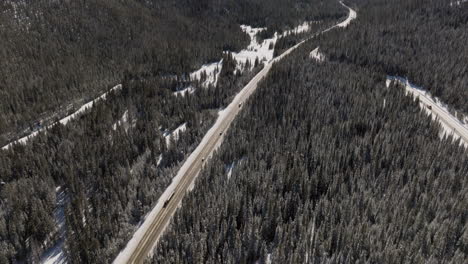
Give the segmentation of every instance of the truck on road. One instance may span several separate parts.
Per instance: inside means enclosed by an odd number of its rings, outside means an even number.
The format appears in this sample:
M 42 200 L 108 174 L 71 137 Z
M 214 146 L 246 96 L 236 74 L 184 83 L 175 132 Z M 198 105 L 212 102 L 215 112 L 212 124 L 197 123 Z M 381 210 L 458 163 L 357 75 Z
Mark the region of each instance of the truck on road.
M 168 197 L 170 198 L 166 200 L 163 205 L 163 208 L 166 208 L 168 204 L 175 194 L 176 193 L 172 193 L 170 197 Z

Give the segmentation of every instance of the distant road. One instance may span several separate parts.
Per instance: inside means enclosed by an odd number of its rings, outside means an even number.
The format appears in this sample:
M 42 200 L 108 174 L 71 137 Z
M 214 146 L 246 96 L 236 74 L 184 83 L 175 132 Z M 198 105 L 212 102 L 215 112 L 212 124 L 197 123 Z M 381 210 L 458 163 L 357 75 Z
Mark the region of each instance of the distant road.
M 36 130 L 29 134 L 6 145 L 1 148 L 3 150 L 7 150 L 16 144 L 25 144 L 31 139 L 37 136 L 41 132 L 51 128 L 59 123 L 65 126 L 69 122 L 77 117 L 89 109 L 93 107 L 95 103 L 101 100 L 105 100 L 108 94 L 113 91 L 122 89 L 122 85 L 118 84 L 109 90 L 93 100 L 83 105 L 77 110 L 61 119 L 60 120 L 49 125 Z
M 146 217 L 145 221 L 125 249 L 119 255 L 114 262 L 114 264 L 127 263 L 142 263 L 147 258 L 177 209 L 181 203 L 184 196 L 191 186 L 207 159 L 221 143 L 227 130 L 236 116 L 240 111 L 244 104 L 257 87 L 258 83 L 267 75 L 274 63 L 280 61 L 306 41 L 306 39 L 286 51 L 281 55 L 269 62 L 236 96 L 226 109 L 221 113 L 213 127 L 207 132 L 202 141 L 183 165 L 173 182 L 162 196 L 167 200 L 160 200 L 153 211 Z M 322 33 L 326 32 L 334 28 L 346 26 L 350 21 L 356 17 L 355 11 L 341 3 L 341 4 L 349 9 L 350 14 L 345 21 L 323 31 Z

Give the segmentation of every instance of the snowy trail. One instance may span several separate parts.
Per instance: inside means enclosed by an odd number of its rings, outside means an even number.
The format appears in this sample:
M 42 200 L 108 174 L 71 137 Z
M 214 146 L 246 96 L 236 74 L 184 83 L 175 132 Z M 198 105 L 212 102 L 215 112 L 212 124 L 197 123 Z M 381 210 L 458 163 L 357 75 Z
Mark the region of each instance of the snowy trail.
M 181 168 L 171 183 L 158 200 L 153 210 L 148 213 L 143 223 L 138 229 L 123 251 L 122 250 L 113 263 L 115 264 L 126 263 L 143 263 L 146 258 L 150 255 L 159 238 L 164 232 L 172 217 L 177 209 L 181 204 L 186 192 L 190 189 L 203 166 L 205 161 L 223 141 L 225 132 L 241 109 L 243 104 L 255 90 L 258 84 L 268 73 L 274 63 L 279 61 L 296 49 L 314 35 L 290 48 L 281 55 L 267 63 L 263 69 L 238 93 L 230 104 L 220 113 L 218 118 L 213 127 L 209 130 L 195 150 L 190 155 Z M 356 17 L 356 12 L 342 3 L 341 4 L 348 9 L 350 13 L 347 20 L 321 32 L 323 33 L 339 26 L 346 22 L 346 25 Z
M 443 104 L 437 99 L 433 99 L 430 94 L 421 88 L 410 83 L 407 79 L 399 77 L 391 76 L 387 76 L 387 85 L 392 81 L 396 81 L 401 84 L 405 86 L 405 90 L 416 98 L 419 98 L 421 106 L 425 109 L 428 114 L 432 116 L 434 120 L 438 121 L 442 126 L 445 135 L 453 135 L 454 139 L 460 138 L 463 145 L 468 148 L 468 126 L 454 116 L 448 111 L 447 107 Z
M 73 119 L 77 117 L 83 113 L 87 110 L 92 108 L 96 102 L 100 101 L 101 100 L 105 100 L 108 94 L 114 90 L 118 90 L 122 88 L 122 84 L 118 84 L 112 88 L 107 92 L 96 98 L 90 102 L 86 103 L 73 113 L 50 125 L 33 132 L 30 134 L 14 141 L 2 147 L 2 150 L 7 150 L 14 145 L 19 143 L 20 144 L 25 144 L 31 139 L 38 135 L 39 133 L 48 129 L 51 128 L 58 123 L 63 124 L 61 125 L 66 125 Z

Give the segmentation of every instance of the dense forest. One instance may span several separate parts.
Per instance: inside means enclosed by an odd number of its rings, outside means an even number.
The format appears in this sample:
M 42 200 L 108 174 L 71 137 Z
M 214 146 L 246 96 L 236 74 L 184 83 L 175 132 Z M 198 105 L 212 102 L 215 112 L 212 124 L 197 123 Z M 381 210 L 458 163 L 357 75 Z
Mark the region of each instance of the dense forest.
M 386 88 L 384 75 L 361 66 L 333 61 L 318 63 L 308 57 L 308 49 L 304 48 L 275 67 L 241 114 L 219 151 L 205 168 L 194 189 L 188 196 L 157 248 L 153 263 L 465 263 L 468 256 L 467 202 L 468 188 L 468 152 L 447 138 L 439 139 L 439 128 L 410 97 L 406 97 L 401 87 L 393 86 Z M 227 171 L 233 163 L 234 167 L 230 177 Z
M 468 115 L 468 69 L 467 65 L 468 57 L 468 1 L 450 5 L 450 1 L 428 0 L 412 0 L 408 1 L 398 0 L 353 0 L 348 2 L 357 9 L 359 14 L 355 24 L 344 32 L 338 31 L 330 32 L 324 39 L 317 42 L 330 59 L 336 59 L 342 62 L 364 66 L 368 66 L 377 71 L 409 78 L 413 82 L 427 89 L 434 95 L 455 109 Z
M 284 61 L 275 66 L 241 113 L 220 149 L 205 167 L 194 189 L 187 197 L 157 247 L 151 263 L 466 263 L 468 256 L 468 151 L 450 137 L 441 137 L 440 128 L 398 85 L 385 86 L 386 75 L 403 76 L 424 87 L 455 109 L 467 113 L 467 59 L 468 5 L 462 2 L 450 5 L 448 1 L 416 0 L 358 0 L 346 2 L 358 11 L 358 19 L 345 29 L 328 32 L 308 42 Z M 318 46 L 326 60 L 320 63 L 308 55 Z M 294 37 L 283 41 L 295 44 Z
M 120 82 L 126 73 L 139 76 L 183 75 L 204 63 L 219 59 L 223 51 L 237 51 L 248 44 L 248 37 L 239 29 L 239 24 L 245 24 L 267 26 L 275 30 L 309 20 L 322 20 L 339 17 L 343 12 L 337 8 L 336 3 L 322 0 L 310 1 L 263 0 L 221 1 L 210 0 L 160 1 L 147 1 L 139 0 L 123 1 L 115 0 L 59 1 L 43 0 L 39 1 L 9 0 L 0 2 L 0 77 L 0 112 L 0 144 L 4 145 L 19 133 L 27 132 L 31 125 L 39 121 L 43 123 L 65 114 L 68 110 L 80 105 Z M 329 12 L 332 7 L 339 11 Z M 322 8 L 316 9 L 318 3 Z
M 151 209 L 186 157 L 191 152 L 214 121 L 220 108 L 226 106 L 236 92 L 247 83 L 263 64 L 253 61 L 255 67 L 250 71 L 235 72 L 236 63 L 228 51 L 237 51 L 247 46 L 249 37 L 240 30 L 240 24 L 268 27 L 262 37 L 270 37 L 276 31 L 286 30 L 305 21 L 322 21 L 326 24 L 344 16 L 345 11 L 335 2 L 317 0 L 313 1 L 262 0 L 252 1 L 93 1 L 11 1 L 0 2 L 0 48 L 0 70 L 1 112 L 0 131 L 3 144 L 29 130 L 31 123 L 53 121 L 118 83 L 122 83 L 122 89 L 111 92 L 107 98 L 66 126 L 59 124 L 40 134 L 25 145 L 16 145 L 8 150 L 0 150 L 0 263 L 28 262 L 35 263 L 39 261 L 45 250 L 58 245 L 64 249 L 68 263 L 109 263 L 126 243 L 146 213 Z M 222 58 L 223 62 L 218 85 L 202 88 L 199 82 L 187 80 L 187 74 L 206 62 L 217 61 Z M 188 85 L 195 87 L 194 92 L 183 96 L 173 94 Z M 57 226 L 56 213 L 64 212 L 64 228 Z M 168 137 L 169 133 L 182 125 L 187 128 L 176 136 Z M 60 207 L 57 201 L 65 196 Z
M 346 4 L 358 11 L 358 18 L 347 28 L 335 29 L 310 40 L 283 61 L 276 63 L 226 135 L 225 142 L 205 166 L 193 190 L 184 200 L 149 262 L 158 263 L 465 263 L 468 258 L 468 152 L 450 138 L 440 136 L 440 128 L 398 85 L 384 86 L 387 74 L 405 77 L 424 87 L 455 110 L 468 113 L 468 68 L 468 3 L 430 0 L 346 0 Z M 257 59 L 251 71 L 236 71 L 237 63 L 231 54 L 248 46 L 249 38 L 240 28 L 241 24 L 268 28 L 258 35 L 259 41 L 307 21 L 315 21 L 312 32 L 283 36 L 273 48 L 276 55 L 321 29 L 344 18 L 347 11 L 335 0 L 108 0 L 52 1 L 7 0 L 0 3 L 0 146 L 30 132 L 36 123 L 49 124 L 120 82 L 123 86 L 69 124 L 53 126 L 25 144 L 0 151 L 0 263 L 37 263 L 48 249 L 62 249 L 68 263 L 110 263 L 125 245 L 146 214 L 154 205 L 188 155 L 197 145 L 217 117 L 218 113 L 263 66 Z M 203 64 L 221 60 L 223 64 L 217 84 L 205 87 L 187 76 Z M 309 53 L 318 47 L 326 59 L 322 62 L 311 59 Z M 193 92 L 182 95 L 174 92 L 193 86 Z M 187 128 L 176 135 L 170 133 L 180 127 Z M 56 223 L 61 211 L 64 219 Z

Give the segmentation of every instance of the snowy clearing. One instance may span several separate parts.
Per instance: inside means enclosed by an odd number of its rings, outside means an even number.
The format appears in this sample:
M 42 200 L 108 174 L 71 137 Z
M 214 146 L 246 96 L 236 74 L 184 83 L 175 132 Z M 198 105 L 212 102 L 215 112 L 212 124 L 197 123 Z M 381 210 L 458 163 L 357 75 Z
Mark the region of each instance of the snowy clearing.
M 316 60 L 318 62 L 323 62 L 325 59 L 325 55 L 319 51 L 319 47 L 317 47 L 317 48 L 313 50 L 310 54 L 310 58 Z
M 468 125 L 451 114 L 447 105 L 445 104 L 437 98 L 432 96 L 428 91 L 420 87 L 410 83 L 408 79 L 395 76 L 387 76 L 386 84 L 388 88 L 392 81 L 395 81 L 405 86 L 405 90 L 407 94 L 411 94 L 416 99 L 417 97 L 420 101 L 420 107 L 425 110 L 426 113 L 431 116 L 433 120 L 437 121 L 441 124 L 442 130 L 440 135 L 442 139 L 447 136 L 452 136 L 454 140 L 460 139 L 461 144 L 468 148 Z
M 268 29 L 266 28 L 256 28 L 246 25 L 240 25 L 241 29 L 250 36 L 250 44 L 244 49 L 238 52 L 232 52 L 232 56 L 236 60 L 238 64 L 235 71 L 252 70 L 255 61 L 258 57 L 259 62 L 268 63 L 273 59 L 274 51 L 274 47 L 278 39 L 280 38 L 294 33 L 297 34 L 309 31 L 311 23 L 319 23 L 317 22 L 305 22 L 290 30 L 284 31 L 282 35 L 276 32 L 272 38 L 265 39 L 260 43 L 257 42 L 257 35 L 261 32 Z M 201 81 L 203 87 L 207 87 L 210 85 L 216 86 L 222 67 L 222 61 L 203 65 L 200 69 L 190 74 L 191 80 L 196 80 Z M 187 88 L 189 93 L 194 92 L 188 87 L 175 93 L 185 95 Z M 244 68 L 248 60 L 251 64 L 249 69 Z
M 122 88 L 122 84 L 119 84 L 110 89 L 109 91 L 96 98 L 90 102 L 86 103 L 73 113 L 63 118 L 57 122 L 33 132 L 30 134 L 17 140 L 10 143 L 1 148 L 3 149 L 1 150 L 7 150 L 15 144 L 25 144 L 31 139 L 38 135 L 39 133 L 48 129 L 51 128 L 58 123 L 62 124 L 63 125 L 67 125 L 70 121 L 74 119 L 89 109 L 91 109 L 94 105 L 96 103 L 101 100 L 105 100 L 108 94 L 114 90 L 118 90 Z

